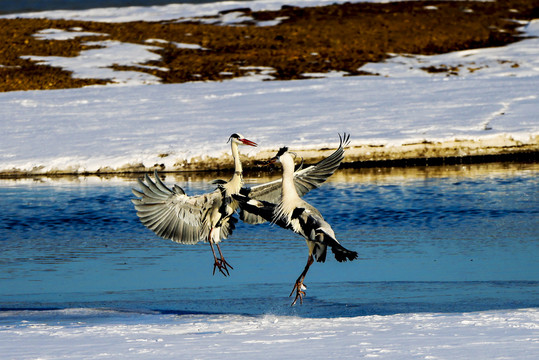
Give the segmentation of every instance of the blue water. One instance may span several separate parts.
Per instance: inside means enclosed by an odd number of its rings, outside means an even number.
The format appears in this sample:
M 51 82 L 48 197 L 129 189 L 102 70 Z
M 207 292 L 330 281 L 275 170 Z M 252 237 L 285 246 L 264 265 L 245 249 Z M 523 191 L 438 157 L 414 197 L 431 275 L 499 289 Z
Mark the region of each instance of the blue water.
M 9 0 L 0 0 L 0 14 L 5 13 L 18 13 L 36 11 L 59 10 L 81 10 L 95 8 L 116 7 L 139 6 L 148 6 L 163 5 L 177 3 L 199 4 L 217 2 L 220 0 L 83 0 L 21 0 L 17 1 Z
M 49 309 L 79 307 L 187 313 L 285 314 L 314 317 L 328 317 L 411 312 L 455 312 L 518 308 L 539 306 L 539 164 L 493 164 L 479 166 L 400 169 L 341 170 L 321 188 L 309 193 L 305 198 L 320 209 L 344 246 L 359 252 L 359 261 L 339 263 L 331 257 L 324 264 L 314 263 L 306 278 L 307 294 L 303 306 L 290 307 L 291 300 L 288 296 L 307 259 L 307 247 L 299 236 L 269 224 L 252 226 L 239 223 L 232 237 L 222 243 L 226 260 L 234 267 L 229 278 L 212 274 L 213 262 L 209 244 L 181 245 L 158 238 L 140 224 L 132 206 L 130 188 L 137 185 L 135 179 L 94 180 L 85 178 L 18 180 L 0 180 L 0 309 Z M 189 174 L 166 177 L 166 183 L 178 182 L 191 194 L 212 190 L 208 178 Z

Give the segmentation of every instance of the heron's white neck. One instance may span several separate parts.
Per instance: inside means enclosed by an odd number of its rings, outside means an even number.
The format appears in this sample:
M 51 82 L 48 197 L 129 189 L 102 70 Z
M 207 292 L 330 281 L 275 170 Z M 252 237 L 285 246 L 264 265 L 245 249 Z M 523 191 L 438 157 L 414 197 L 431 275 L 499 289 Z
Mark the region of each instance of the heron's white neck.
M 240 159 L 238 148 L 238 144 L 237 143 L 232 141 L 231 143 L 231 147 L 232 155 L 234 160 L 235 172 L 238 173 L 242 173 L 242 165 Z
M 280 156 L 280 160 L 282 165 L 282 202 L 292 202 L 296 200 L 296 199 L 300 199 L 294 184 L 294 159 L 288 152 Z
M 241 162 L 238 149 L 238 145 L 235 141 L 231 141 L 231 148 L 232 154 L 234 161 L 234 167 L 235 171 L 233 176 L 226 186 L 227 191 L 231 194 L 237 194 L 243 185 L 242 165 Z
M 286 153 L 279 157 L 282 167 L 282 183 L 281 202 L 275 207 L 274 214 L 274 221 L 281 219 L 285 221 L 289 225 L 291 224 L 292 216 L 294 209 L 301 203 L 301 199 L 297 193 L 294 182 L 294 159 L 290 154 Z

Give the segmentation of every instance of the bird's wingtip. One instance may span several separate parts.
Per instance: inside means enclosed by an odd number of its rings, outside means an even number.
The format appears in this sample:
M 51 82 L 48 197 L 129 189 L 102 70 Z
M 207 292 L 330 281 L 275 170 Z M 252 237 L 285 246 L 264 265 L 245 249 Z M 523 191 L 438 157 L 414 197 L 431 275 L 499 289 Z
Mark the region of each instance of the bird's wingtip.
M 339 132 L 338 136 L 339 134 L 340 143 L 340 147 L 344 147 L 343 148 L 349 145 L 350 141 L 350 134 L 345 132 L 343 132 L 342 136 Z

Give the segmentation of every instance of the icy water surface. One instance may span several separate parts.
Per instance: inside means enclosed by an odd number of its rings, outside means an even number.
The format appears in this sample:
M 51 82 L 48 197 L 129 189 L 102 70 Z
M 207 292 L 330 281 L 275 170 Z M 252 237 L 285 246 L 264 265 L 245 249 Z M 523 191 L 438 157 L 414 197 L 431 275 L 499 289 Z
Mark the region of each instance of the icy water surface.
M 290 307 L 289 293 L 307 258 L 307 247 L 300 236 L 268 224 L 255 226 L 239 224 L 233 235 L 221 245 L 225 256 L 234 268 L 229 278 L 212 274 L 213 263 L 209 244 L 180 245 L 157 237 L 139 223 L 130 200 L 136 179 L 79 178 L 0 180 L 0 309 L 37 309 L 89 307 L 180 313 L 288 314 L 315 317 L 328 317 L 411 312 L 453 312 L 532 307 L 539 307 L 539 164 L 491 164 L 487 165 L 401 169 L 341 170 L 319 189 L 310 192 L 305 198 L 320 209 L 344 246 L 359 252 L 359 261 L 340 263 L 330 256 L 325 264 L 315 263 L 306 278 L 307 295 L 303 306 Z M 179 183 L 190 195 L 212 190 L 213 175 L 166 175 L 166 184 Z M 254 174 L 246 181 L 268 181 Z

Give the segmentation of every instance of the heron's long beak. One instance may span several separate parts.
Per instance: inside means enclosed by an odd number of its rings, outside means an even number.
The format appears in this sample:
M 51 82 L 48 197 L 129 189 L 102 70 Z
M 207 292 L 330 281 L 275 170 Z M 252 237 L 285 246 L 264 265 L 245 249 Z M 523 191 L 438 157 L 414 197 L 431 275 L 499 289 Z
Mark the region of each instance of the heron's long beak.
M 247 145 L 255 147 L 258 145 L 256 143 L 250 140 L 244 138 L 244 139 L 239 140 L 245 145 Z
M 278 157 L 274 157 L 270 159 L 269 159 L 266 164 L 268 165 L 272 165 L 278 162 L 279 162 L 279 161 Z

